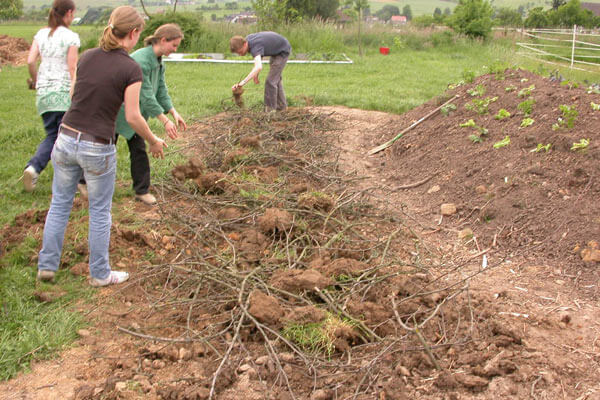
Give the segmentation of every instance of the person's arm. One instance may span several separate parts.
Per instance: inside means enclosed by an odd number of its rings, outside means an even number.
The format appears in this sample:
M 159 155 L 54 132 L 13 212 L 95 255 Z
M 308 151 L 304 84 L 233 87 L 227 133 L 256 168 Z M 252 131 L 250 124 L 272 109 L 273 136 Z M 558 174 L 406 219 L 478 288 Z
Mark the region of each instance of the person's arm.
M 39 49 L 38 45 L 36 40 L 34 39 L 30 48 L 27 60 L 28 68 L 31 81 L 29 81 L 29 85 L 30 89 L 35 89 L 36 84 L 37 80 L 37 73 L 38 71 L 37 66 L 37 62 L 40 56 Z
M 168 112 L 172 115 L 177 125 L 180 129 L 185 130 L 187 129 L 187 125 L 183 118 L 180 115 L 175 109 L 173 106 Z
M 262 69 L 262 57 L 258 54 L 254 59 L 254 66 L 251 72 L 241 81 L 233 86 L 232 89 L 233 90 L 237 89 L 238 87 L 242 87 L 248 82 L 252 79 L 258 85 L 259 81 L 258 77 Z
M 71 80 L 70 93 L 71 98 L 74 91 L 75 82 L 76 78 L 76 72 L 78 56 L 78 46 L 70 46 L 67 53 L 67 64 Z
M 172 138 L 177 138 L 177 130 L 175 124 L 169 120 L 169 119 L 164 113 L 163 107 L 159 103 L 156 98 L 150 77 L 152 73 L 151 68 L 146 61 L 138 61 L 142 69 L 143 77 L 143 81 L 141 84 L 140 95 L 140 105 L 144 110 L 145 114 L 158 119 L 163 124 L 168 135 Z M 132 126 L 137 134 L 137 130 Z
M 125 117 L 128 123 L 134 131 L 147 141 L 150 145 L 149 150 L 155 158 L 164 158 L 163 147 L 168 147 L 164 141 L 153 134 L 146 121 L 141 114 L 139 107 L 140 91 L 142 84 L 140 81 L 127 86 L 125 90 L 124 103 L 125 113 Z
M 160 70 L 158 76 L 157 89 L 155 97 L 157 102 L 163 108 L 163 113 L 157 117 L 164 125 L 168 135 L 173 139 L 178 138 L 177 129 L 177 125 L 181 126 L 181 116 L 179 121 L 171 111 L 174 110 L 171 98 L 169 96 L 164 77 L 164 66 L 159 66 Z M 165 112 L 168 112 L 174 116 L 175 123 L 171 122 L 165 114 Z

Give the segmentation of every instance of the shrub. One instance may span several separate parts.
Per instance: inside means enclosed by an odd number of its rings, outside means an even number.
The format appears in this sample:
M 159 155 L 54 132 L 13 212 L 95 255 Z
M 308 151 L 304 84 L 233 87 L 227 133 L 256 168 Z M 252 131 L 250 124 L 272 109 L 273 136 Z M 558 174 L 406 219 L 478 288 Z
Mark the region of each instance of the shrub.
M 214 34 L 206 29 L 202 22 L 202 18 L 201 14 L 186 12 L 168 12 L 166 13 L 153 15 L 151 19 L 147 22 L 144 30 L 141 36 L 142 39 L 153 34 L 156 29 L 163 24 L 172 23 L 178 24 L 184 33 L 184 38 L 180 46 L 179 51 L 187 51 L 200 48 L 203 51 L 207 51 L 216 50 L 213 45 L 215 40 Z M 143 40 L 139 40 L 138 47 L 143 46 Z M 211 43 L 211 47 L 204 46 L 204 42 Z
M 454 13 L 449 19 L 449 24 L 453 29 L 462 34 L 472 37 L 485 39 L 490 35 L 492 26 L 492 17 L 493 10 L 490 4 L 487 0 L 459 0 L 459 4 L 455 8 Z

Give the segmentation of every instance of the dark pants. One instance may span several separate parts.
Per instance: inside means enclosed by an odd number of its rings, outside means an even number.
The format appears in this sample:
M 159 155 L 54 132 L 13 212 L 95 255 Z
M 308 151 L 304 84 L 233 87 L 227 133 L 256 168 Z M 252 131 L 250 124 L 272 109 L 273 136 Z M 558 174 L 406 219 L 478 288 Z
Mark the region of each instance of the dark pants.
M 287 53 L 282 55 L 272 56 L 270 58 L 270 69 L 265 84 L 264 101 L 267 111 L 271 110 L 284 111 L 287 107 L 287 103 L 282 82 L 282 72 L 287 63 L 288 57 Z
M 38 147 L 35 155 L 31 158 L 27 164 L 33 166 L 38 174 L 43 170 L 44 170 L 50 160 L 52 150 L 58 134 L 58 130 L 65 112 L 61 111 L 62 112 L 46 112 L 41 115 L 46 133 L 46 137 Z
M 130 156 L 130 169 L 133 182 L 133 188 L 136 194 L 141 195 L 149 192 L 150 182 L 150 168 L 149 159 L 146 150 L 145 140 L 136 133 L 131 139 L 127 140 Z M 116 144 L 119 136 L 117 133 L 115 143 Z

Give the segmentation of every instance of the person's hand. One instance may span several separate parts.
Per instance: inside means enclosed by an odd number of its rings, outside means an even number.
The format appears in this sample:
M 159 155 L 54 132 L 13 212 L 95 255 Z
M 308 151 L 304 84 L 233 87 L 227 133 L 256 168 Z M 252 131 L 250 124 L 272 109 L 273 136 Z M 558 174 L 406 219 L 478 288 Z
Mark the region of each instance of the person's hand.
M 176 124 L 177 124 L 178 128 L 185 131 L 187 129 L 187 125 L 184 120 L 179 114 L 178 112 L 174 110 L 172 115 L 175 120 Z
M 166 143 L 161 139 L 155 136 L 154 137 L 155 142 L 151 144 L 149 150 L 153 157 L 155 158 L 159 158 L 164 159 L 164 157 L 163 148 L 167 148 L 168 147 Z
M 259 78 L 257 74 L 253 79 L 253 80 L 255 84 L 259 84 L 260 82 L 259 83 Z
M 175 124 L 171 121 L 169 120 L 164 124 L 166 132 L 171 139 L 175 139 L 178 137 L 177 128 Z
M 234 91 L 238 89 L 238 88 L 242 86 L 238 83 L 234 84 L 232 87 L 232 91 Z
M 35 90 L 36 88 L 36 83 L 32 78 L 28 78 L 27 81 L 28 88 L 31 90 Z

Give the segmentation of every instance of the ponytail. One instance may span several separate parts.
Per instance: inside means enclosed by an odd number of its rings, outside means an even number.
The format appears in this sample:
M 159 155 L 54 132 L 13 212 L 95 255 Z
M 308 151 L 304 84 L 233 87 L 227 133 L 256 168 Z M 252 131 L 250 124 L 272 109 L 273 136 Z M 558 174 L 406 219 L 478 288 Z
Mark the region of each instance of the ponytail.
M 113 10 L 109 19 L 109 24 L 104 29 L 101 37 L 99 41 L 99 47 L 108 52 L 109 51 L 122 48 L 121 40 L 127 36 L 132 31 L 136 29 L 140 30 L 144 27 L 145 23 L 141 16 L 133 7 L 127 6 L 120 6 Z
M 70 10 L 75 10 L 75 5 L 73 0 L 54 0 L 52 7 L 50 10 L 48 18 L 48 26 L 50 29 L 49 37 L 50 37 L 59 26 L 67 26 L 64 20 L 66 13 Z
M 176 24 L 171 23 L 159 26 L 155 31 L 153 35 L 149 36 L 144 39 L 144 43 L 146 46 L 153 45 L 157 43 L 164 38 L 168 41 L 171 41 L 179 38 L 183 39 L 184 35 L 180 27 Z

